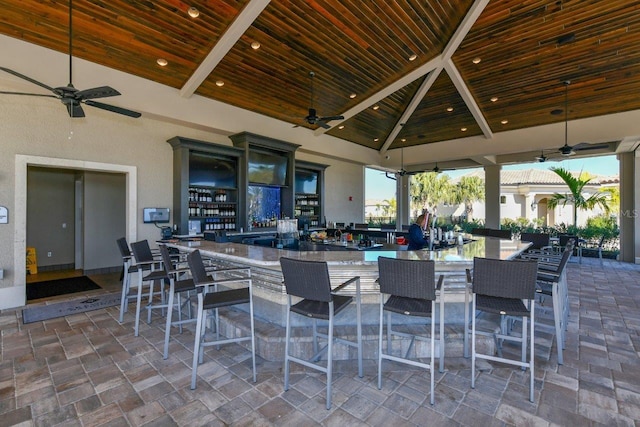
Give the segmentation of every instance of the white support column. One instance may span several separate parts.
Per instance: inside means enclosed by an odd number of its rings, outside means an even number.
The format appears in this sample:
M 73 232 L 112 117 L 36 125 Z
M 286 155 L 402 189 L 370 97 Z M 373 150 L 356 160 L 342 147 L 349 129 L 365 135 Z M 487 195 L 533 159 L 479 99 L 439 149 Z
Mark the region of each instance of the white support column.
M 636 152 L 628 152 L 618 155 L 620 170 L 619 174 L 620 178 L 620 260 L 626 262 L 640 264 L 640 154 Z
M 397 192 L 397 205 L 396 228 L 398 230 L 402 230 L 402 225 L 410 225 L 410 205 L 409 182 L 410 176 L 408 175 L 401 176 L 403 177 L 398 176 L 396 192 Z
M 497 165 L 493 166 L 484 166 L 485 176 L 485 227 L 489 228 L 498 229 L 500 225 L 500 176 L 501 166 Z

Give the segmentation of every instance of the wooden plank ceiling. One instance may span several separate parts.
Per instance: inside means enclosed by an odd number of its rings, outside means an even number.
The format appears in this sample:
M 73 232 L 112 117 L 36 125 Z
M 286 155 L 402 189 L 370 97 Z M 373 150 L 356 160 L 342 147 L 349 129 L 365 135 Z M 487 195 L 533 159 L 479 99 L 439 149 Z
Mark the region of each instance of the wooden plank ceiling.
M 346 114 L 344 122 L 332 121 L 329 135 L 379 150 L 424 144 L 563 121 L 564 114 L 549 114 L 553 110 L 564 110 L 564 81 L 570 80 L 568 117 L 574 119 L 640 109 L 640 1 L 620 0 L 397 0 L 393 1 L 329 0 L 166 0 L 133 2 L 121 0 L 74 0 L 73 55 L 182 90 L 193 75 L 205 72 L 205 79 L 197 85 L 194 93 L 297 125 L 318 128 L 303 121 L 311 106 L 322 116 Z M 68 52 L 68 0 L 0 0 L 0 33 L 62 52 Z M 202 66 L 208 55 L 226 43 L 231 44 L 210 72 Z M 231 25 L 246 19 L 246 31 L 234 39 L 226 33 Z M 186 14 L 189 7 L 196 7 L 201 14 L 195 19 Z M 314 71 L 314 98 L 310 99 L 310 71 Z M 247 18 L 250 7 L 259 7 L 257 17 Z M 169 64 L 160 68 L 155 60 L 164 58 Z M 424 95 L 419 91 L 423 84 L 429 85 Z M 465 31 L 465 17 L 473 24 Z M 260 44 L 259 50 L 251 47 L 253 41 Z M 433 81 L 425 81 L 432 72 Z

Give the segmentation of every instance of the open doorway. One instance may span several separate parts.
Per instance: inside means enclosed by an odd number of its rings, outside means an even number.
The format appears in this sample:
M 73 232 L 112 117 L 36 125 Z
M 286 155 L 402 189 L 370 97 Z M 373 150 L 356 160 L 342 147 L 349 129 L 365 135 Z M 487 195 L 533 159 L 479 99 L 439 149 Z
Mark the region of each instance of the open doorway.
M 27 173 L 28 167 L 39 167 L 69 169 L 80 171 L 91 171 L 109 174 L 110 173 L 123 174 L 125 182 L 125 236 L 130 241 L 134 241 L 137 234 L 136 212 L 137 200 L 136 190 L 137 186 L 136 167 L 132 166 L 45 157 L 20 155 L 16 155 L 15 172 L 15 224 L 14 269 L 16 273 L 14 287 L 6 289 L 2 292 L 3 306 L 16 307 L 24 305 L 26 300 L 25 294 L 26 278 L 27 214 Z M 83 268 L 88 270 L 87 259 L 85 256 Z M 107 236 L 114 242 L 118 236 Z M 92 237 L 84 236 L 85 242 Z M 87 230 L 90 226 L 86 223 L 84 229 Z M 98 232 L 101 227 L 97 227 Z

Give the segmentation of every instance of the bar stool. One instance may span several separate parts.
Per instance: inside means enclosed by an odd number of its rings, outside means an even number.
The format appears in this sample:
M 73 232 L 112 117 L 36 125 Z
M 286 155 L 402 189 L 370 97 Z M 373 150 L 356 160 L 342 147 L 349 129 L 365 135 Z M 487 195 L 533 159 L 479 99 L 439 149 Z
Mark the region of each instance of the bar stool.
M 194 343 L 191 386 L 192 390 L 196 388 L 197 372 L 197 367 L 203 360 L 204 346 L 218 346 L 229 343 L 249 341 L 251 346 L 253 381 L 256 382 L 255 341 L 251 272 L 249 267 L 213 270 L 213 276 L 208 275 L 199 249 L 188 254 L 187 259 L 193 280 L 198 289 L 198 308 L 196 318 L 197 319 Z M 243 336 L 224 338 L 220 338 L 219 308 L 230 307 L 241 304 L 248 304 L 250 321 L 250 336 Z M 206 320 L 207 311 L 213 311 L 215 326 L 215 339 L 205 342 Z M 226 286 L 235 283 L 245 283 L 249 286 L 239 288 L 219 290 L 218 285 Z M 214 276 L 218 274 L 225 274 L 224 278 L 219 279 Z M 240 276 L 239 273 L 246 273 Z
M 557 344 L 558 360 L 558 364 L 563 365 L 563 350 L 565 347 L 567 325 L 569 312 L 568 293 L 568 289 L 566 275 L 566 266 L 571 255 L 572 249 L 569 245 L 564 252 L 559 264 L 553 269 L 539 269 L 537 276 L 537 285 L 536 292 L 542 296 L 551 296 L 553 306 L 554 326 Z M 543 325 L 538 322 L 538 326 Z
M 515 365 L 524 368 L 528 367 L 530 371 L 530 391 L 529 400 L 534 403 L 534 357 L 535 305 L 536 283 L 538 267 L 536 261 L 511 261 L 475 257 L 474 262 L 472 281 L 472 309 L 471 313 L 472 335 L 472 366 L 471 387 L 475 389 L 475 371 L 477 358 Z M 496 314 L 500 316 L 501 333 L 477 331 L 476 322 L 477 312 L 486 312 Z M 498 356 L 491 354 L 483 354 L 476 351 L 476 334 L 493 336 L 498 344 Z M 503 357 L 501 351 L 501 344 L 504 340 L 521 342 L 521 361 Z M 520 317 L 522 320 L 522 336 L 518 337 L 505 332 L 503 325 L 507 316 Z M 529 362 L 526 361 L 527 340 L 530 339 L 530 353 Z M 470 319 L 466 318 L 464 323 L 468 325 Z M 530 328 L 527 327 L 527 318 L 529 318 Z
M 378 356 L 378 389 L 382 389 L 382 360 L 385 359 L 427 369 L 430 374 L 430 404 L 434 405 L 434 374 L 433 370 L 435 355 L 435 318 L 436 290 L 440 291 L 439 306 L 439 347 L 440 351 L 439 358 L 441 373 L 444 369 L 444 299 L 442 293 L 442 287 L 444 276 L 440 275 L 438 283 L 435 282 L 435 263 L 431 260 L 410 260 L 378 257 L 380 296 L 380 314 Z M 392 330 L 392 313 L 408 316 L 414 316 L 430 318 L 431 329 L 429 340 L 425 337 Z M 430 363 L 423 363 L 409 356 L 416 340 L 430 341 Z M 392 339 L 394 335 L 412 339 L 404 356 L 396 356 L 392 354 Z M 387 311 L 387 353 L 383 351 L 384 312 Z M 389 296 L 385 302 L 385 295 Z
M 138 266 L 133 265 L 133 264 L 131 251 L 125 237 L 116 240 L 123 262 L 123 269 L 121 277 L 122 284 L 120 311 L 119 321 L 121 324 L 124 320 L 124 314 L 127 310 L 129 300 L 136 298 L 136 294 L 131 294 L 130 289 L 131 275 L 138 272 Z
M 117 245 L 123 260 L 123 268 L 121 276 L 121 279 L 123 283 L 121 295 L 120 314 L 119 321 L 121 324 L 124 320 L 124 314 L 128 308 L 128 301 L 137 298 L 137 292 L 131 292 L 130 286 L 131 282 L 131 275 L 139 272 L 139 265 L 134 265 L 134 262 L 132 253 L 126 238 L 122 237 L 122 238 L 117 239 Z M 150 271 L 152 265 L 143 265 L 142 268 L 145 271 Z M 159 252 L 151 250 L 154 259 L 157 259 Z
M 160 251 L 163 262 L 163 268 L 169 277 L 170 284 L 169 285 L 167 305 L 167 311 L 165 327 L 165 333 L 163 358 L 168 359 L 170 331 L 172 326 L 179 326 L 179 333 L 182 333 L 182 325 L 188 323 L 195 323 L 196 319 L 192 317 L 191 297 L 191 293 L 197 289 L 193 279 L 184 277 L 190 270 L 187 264 L 182 267 L 173 261 L 167 247 L 161 244 Z M 183 305 L 186 305 L 188 316 L 186 320 L 182 318 Z M 177 308 L 178 320 L 174 321 L 172 318 L 173 310 Z M 185 302 L 182 303 L 181 295 L 186 294 Z M 173 301 L 177 295 L 177 302 Z
M 135 337 L 139 335 L 139 328 L 142 292 L 145 281 L 149 283 L 149 295 L 147 307 L 148 315 L 148 323 L 151 323 L 151 310 L 157 308 L 164 309 L 166 306 L 164 296 L 164 289 L 165 282 L 169 282 L 169 276 L 161 266 L 161 262 L 155 259 L 152 253 L 147 240 L 135 242 L 131 245 L 135 262 L 135 266 L 140 270 L 136 300 L 136 314 L 134 332 Z M 157 305 L 153 305 L 153 299 L 156 294 L 154 290 L 156 281 L 160 285 L 159 291 L 161 298 L 161 304 Z
M 326 408 L 331 409 L 331 398 L 333 363 L 333 341 L 357 348 L 358 366 L 358 376 L 363 378 L 362 357 L 362 338 L 360 284 L 360 276 L 353 277 L 332 290 L 326 262 L 304 261 L 282 257 L 280 261 L 285 286 L 288 297 L 286 325 L 284 391 L 289 390 L 289 366 L 291 361 L 327 374 Z M 309 360 L 290 354 L 291 342 L 291 316 L 292 312 L 312 320 L 313 348 L 314 354 Z M 334 316 L 341 312 L 354 300 L 352 296 L 339 295 L 337 293 L 353 282 L 356 286 L 356 314 L 357 338 L 356 342 L 334 337 Z M 327 334 L 317 332 L 317 320 L 328 321 Z M 319 348 L 318 338 L 323 338 L 327 340 L 325 347 Z M 326 351 L 327 357 L 326 365 L 319 363 L 320 358 Z M 300 300 L 293 305 L 293 297 Z

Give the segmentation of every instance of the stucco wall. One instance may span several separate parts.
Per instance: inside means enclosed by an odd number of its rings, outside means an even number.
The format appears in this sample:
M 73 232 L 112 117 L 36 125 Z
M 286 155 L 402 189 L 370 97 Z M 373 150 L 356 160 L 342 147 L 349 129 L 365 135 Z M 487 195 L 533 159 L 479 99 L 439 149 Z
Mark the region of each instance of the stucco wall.
M 16 248 L 24 247 L 24 241 L 26 218 L 15 218 L 16 205 L 26 199 L 24 194 L 16 194 L 16 183 L 24 182 L 27 177 L 16 179 L 16 155 L 35 156 L 47 159 L 71 159 L 80 170 L 83 162 L 134 167 L 136 188 L 131 191 L 135 198 L 135 236 L 128 236 L 137 240 L 146 239 L 153 243 L 159 236 L 159 230 L 151 224 L 142 224 L 141 208 L 145 206 L 172 206 L 172 149 L 166 140 L 177 135 L 231 146 L 228 136 L 145 118 L 133 119 L 85 106 L 86 118 L 70 120 L 64 107 L 57 101 L 45 98 L 15 97 L 12 101 L 0 103 L 0 204 L 9 210 L 9 224 L 0 224 L 0 268 L 4 269 L 4 278 L 0 280 L 0 309 L 24 305 L 25 271 L 14 265 Z M 332 165 L 327 170 L 327 217 L 361 218 L 362 205 L 363 170 L 360 166 L 318 156 L 309 156 L 308 160 Z M 260 129 L 246 128 L 249 132 L 260 133 Z M 353 196 L 353 201 L 347 204 L 348 196 Z M 341 174 L 347 178 L 338 178 Z

